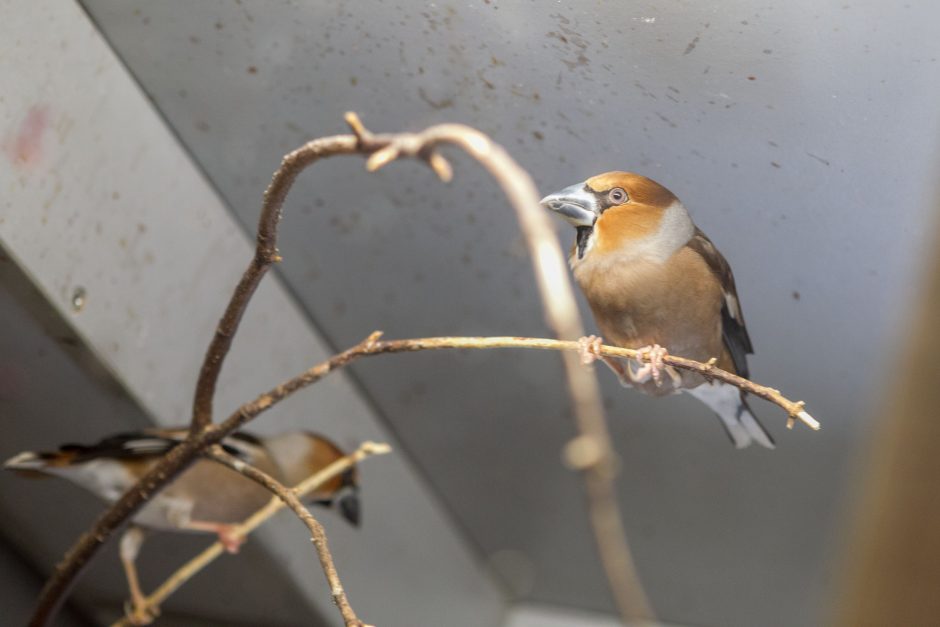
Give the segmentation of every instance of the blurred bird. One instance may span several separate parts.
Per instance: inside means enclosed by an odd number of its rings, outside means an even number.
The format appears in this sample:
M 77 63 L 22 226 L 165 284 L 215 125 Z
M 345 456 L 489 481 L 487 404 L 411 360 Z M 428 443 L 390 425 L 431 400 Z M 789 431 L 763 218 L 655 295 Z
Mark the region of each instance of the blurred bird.
M 651 360 L 637 369 L 598 353 L 602 338 L 592 336 L 581 339 L 582 357 L 586 364 L 599 357 L 617 374 L 622 384 L 656 396 L 684 391 L 699 399 L 717 414 L 736 448 L 744 448 L 755 442 L 774 449 L 773 439 L 754 417 L 740 389 L 718 381 L 708 382 L 700 375 L 662 365 L 666 351 L 703 362 L 715 357 L 717 367 L 748 378 L 747 355 L 753 353 L 729 264 L 702 231 L 696 227 L 684 206 L 672 192 L 649 178 L 628 172 L 607 172 L 545 197 L 541 202 L 576 228 L 577 235 L 569 260 L 575 278 L 590 305 L 600 332 L 614 345 L 638 350 Z
M 245 540 L 234 533 L 236 526 L 268 502 L 273 495 L 248 478 L 208 459 L 198 459 L 176 479 L 145 504 L 137 513 L 121 539 L 120 554 L 131 592 L 131 608 L 127 614 L 139 624 L 150 621 L 137 610 L 143 606 L 143 600 L 134 563 L 144 539 L 144 529 L 215 533 L 228 552 L 236 553 Z M 165 454 L 185 439 L 187 429 L 148 429 L 138 432 L 113 435 L 93 445 L 67 444 L 52 452 L 23 452 L 6 461 L 2 468 L 35 477 L 47 475 L 65 478 L 109 502 L 116 501 Z M 220 443 L 224 450 L 289 486 L 293 486 L 345 455 L 343 451 L 323 436 L 307 432 L 290 432 L 274 437 L 261 438 L 245 432 L 235 432 Z M 309 502 L 338 509 L 342 517 L 355 526 L 359 526 L 361 515 L 356 467 L 329 480 L 304 499 Z

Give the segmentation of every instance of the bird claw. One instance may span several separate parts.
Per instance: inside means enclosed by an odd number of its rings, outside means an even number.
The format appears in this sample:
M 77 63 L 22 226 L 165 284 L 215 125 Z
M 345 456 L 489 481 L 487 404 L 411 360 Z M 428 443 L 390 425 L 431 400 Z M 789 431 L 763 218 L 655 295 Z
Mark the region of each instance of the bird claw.
M 603 343 L 603 339 L 595 335 L 582 337 L 578 340 L 579 348 L 579 353 L 582 364 L 587 365 L 594 363 L 600 356 L 600 349 Z
M 644 380 L 651 376 L 656 386 L 661 387 L 663 381 L 662 374 L 665 370 L 674 382 L 677 374 L 671 371 L 663 362 L 664 357 L 668 355 L 668 351 L 658 344 L 655 344 L 637 349 L 637 360 L 642 366 L 632 374 L 635 380 Z M 648 363 L 643 363 L 642 359 L 648 360 Z
M 133 599 L 124 602 L 124 611 L 128 622 L 135 626 L 142 626 L 151 624 L 159 617 L 160 611 L 158 607 L 148 607 L 143 598 Z
M 217 530 L 218 539 L 228 553 L 233 554 L 237 554 L 246 540 L 245 537 L 237 533 L 235 525 L 221 525 Z

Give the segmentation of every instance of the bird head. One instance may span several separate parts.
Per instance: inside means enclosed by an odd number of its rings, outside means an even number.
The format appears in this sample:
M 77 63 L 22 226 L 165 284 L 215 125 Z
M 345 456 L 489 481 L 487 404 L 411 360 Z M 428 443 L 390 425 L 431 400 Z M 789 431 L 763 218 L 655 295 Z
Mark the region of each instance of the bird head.
M 694 227 L 685 209 L 674 194 L 655 181 L 637 174 L 616 171 L 598 175 L 543 198 L 541 204 L 557 213 L 577 230 L 576 254 L 580 261 L 587 253 L 602 254 L 636 247 L 670 254 L 691 237 Z

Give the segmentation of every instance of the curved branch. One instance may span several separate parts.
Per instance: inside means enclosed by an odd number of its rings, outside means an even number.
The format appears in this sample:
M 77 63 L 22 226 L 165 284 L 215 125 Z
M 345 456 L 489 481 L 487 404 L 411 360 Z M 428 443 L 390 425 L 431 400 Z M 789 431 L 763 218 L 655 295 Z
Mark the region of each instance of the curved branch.
M 562 248 L 547 213 L 541 208 L 536 188 L 529 174 L 501 147 L 480 131 L 461 124 L 441 124 L 416 134 L 401 134 L 372 154 L 367 163 L 367 169 L 374 170 L 401 156 L 425 158 L 442 179 L 449 176 L 449 165 L 434 152 L 441 143 L 459 146 L 484 167 L 497 182 L 515 210 L 531 259 L 547 323 L 560 340 L 574 340 L 585 335 Z M 617 461 L 607 426 L 598 382 L 592 370 L 583 368 L 577 355 L 565 353 L 563 357 L 567 384 L 578 434 L 574 442 L 579 450 L 590 451 L 590 455 L 579 455 L 578 469 L 582 472 L 588 495 L 588 511 L 598 555 L 604 569 L 610 591 L 624 623 L 639 618 L 653 618 L 653 613 L 635 569 L 614 489 Z M 347 113 L 346 120 L 366 147 L 374 140 L 385 141 L 385 136 L 373 137 L 363 126 L 354 113 Z
M 281 217 L 281 210 L 288 191 L 301 171 L 319 159 L 340 154 L 352 154 L 358 150 L 358 143 L 355 137 L 347 135 L 319 138 L 286 155 L 265 192 L 257 233 L 255 254 L 235 289 L 207 350 L 198 378 L 194 398 L 191 430 L 196 431 L 205 427 L 212 422 L 212 407 L 217 381 L 242 317 L 254 292 L 269 268 L 280 259 L 277 252 L 277 227 Z
M 207 566 L 224 553 L 225 549 L 221 541 L 216 541 L 187 562 L 170 576 L 152 593 L 145 598 L 143 609 L 149 613 L 155 613 L 166 600 L 178 589 Z M 367 441 L 361 444 L 357 450 L 337 460 L 292 488 L 293 492 L 302 498 L 336 476 L 344 472 L 354 465 L 371 456 L 386 454 L 392 451 L 388 444 Z M 237 537 L 246 537 L 273 516 L 286 507 L 286 503 L 275 495 L 267 504 L 236 527 L 232 534 Z M 112 623 L 112 627 L 131 627 L 131 622 L 126 616 Z
M 207 457 L 233 470 L 254 481 L 272 493 L 294 512 L 310 531 L 312 541 L 316 549 L 321 565 L 330 587 L 333 600 L 342 615 L 346 627 L 369 627 L 359 620 L 348 601 L 329 549 L 325 530 L 302 503 L 295 492 L 261 470 L 227 453 L 219 445 L 214 445 L 205 452 Z

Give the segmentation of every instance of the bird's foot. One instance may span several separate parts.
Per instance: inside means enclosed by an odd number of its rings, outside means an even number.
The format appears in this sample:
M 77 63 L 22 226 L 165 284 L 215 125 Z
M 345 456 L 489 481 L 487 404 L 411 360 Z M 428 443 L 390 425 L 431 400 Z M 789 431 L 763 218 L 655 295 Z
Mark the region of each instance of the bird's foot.
M 215 533 L 226 551 L 233 554 L 237 553 L 246 540 L 244 536 L 239 533 L 237 525 L 216 522 L 202 521 L 189 521 L 185 526 L 185 528 L 199 531 Z
M 640 368 L 632 373 L 634 381 L 643 381 L 647 379 L 651 376 L 657 387 L 662 386 L 662 373 L 669 370 L 663 363 L 664 356 L 668 355 L 668 351 L 663 347 L 657 344 L 655 344 L 637 349 L 638 357 L 648 360 L 648 363 L 644 363 L 639 359 L 636 360 L 641 364 Z M 679 376 L 673 372 L 669 372 L 670 377 L 675 381 L 674 376 Z
M 124 607 L 124 611 L 128 621 L 133 625 L 138 626 L 148 625 L 154 622 L 160 616 L 160 611 L 158 607 L 148 607 L 145 599 L 141 595 L 132 595 L 131 600 L 125 602 Z
M 237 533 L 235 525 L 221 524 L 216 530 L 219 542 L 221 542 L 226 551 L 231 554 L 237 554 L 246 540 L 244 536 Z
M 601 356 L 600 351 L 603 341 L 601 337 L 593 335 L 583 337 L 578 340 L 579 348 L 579 353 L 582 364 L 587 365 L 591 364 Z

